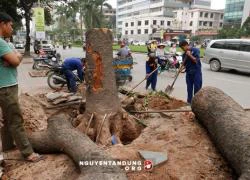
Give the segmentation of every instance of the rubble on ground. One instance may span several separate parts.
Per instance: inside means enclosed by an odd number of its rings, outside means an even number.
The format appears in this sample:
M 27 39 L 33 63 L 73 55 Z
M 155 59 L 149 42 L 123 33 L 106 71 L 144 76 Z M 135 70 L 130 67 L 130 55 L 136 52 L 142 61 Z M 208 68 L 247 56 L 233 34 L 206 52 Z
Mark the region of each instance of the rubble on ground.
M 102 148 L 116 160 L 145 160 L 140 156 L 139 151 L 149 151 L 160 152 L 168 156 L 168 160 L 154 167 L 152 171 L 127 171 L 128 179 L 132 180 L 151 179 L 233 179 L 232 172 L 219 154 L 209 138 L 206 132 L 196 120 L 192 113 L 163 113 L 166 114 L 154 114 L 134 114 L 134 116 L 147 125 L 142 131 L 139 137 L 127 145 L 117 144 L 107 147 Z M 71 160 L 65 155 L 48 155 L 47 159 L 37 163 L 29 163 L 22 161 L 5 161 L 5 167 L 4 177 L 14 179 L 54 179 L 52 180 L 66 179 L 71 180 L 76 179 L 79 173 Z M 26 95 L 22 95 L 20 99 L 23 107 L 25 126 L 26 130 L 38 131 L 47 128 L 47 117 L 51 114 L 45 107 L 53 105 L 53 102 L 61 98 L 67 98 L 73 95 L 52 93 L 54 94 L 40 94 L 33 97 Z M 137 98 L 131 108 L 135 110 L 166 109 L 185 109 L 189 108 L 186 103 L 166 96 L 160 93 L 150 94 L 140 98 Z M 58 110 L 70 113 L 75 117 L 80 113 L 75 109 L 68 108 Z M 16 149 L 14 152 L 20 155 Z M 16 159 L 17 155 L 11 157 Z
M 32 70 L 34 71 L 30 71 L 29 74 L 31 77 L 46 77 L 48 72 L 48 70 L 44 70 L 38 71 Z

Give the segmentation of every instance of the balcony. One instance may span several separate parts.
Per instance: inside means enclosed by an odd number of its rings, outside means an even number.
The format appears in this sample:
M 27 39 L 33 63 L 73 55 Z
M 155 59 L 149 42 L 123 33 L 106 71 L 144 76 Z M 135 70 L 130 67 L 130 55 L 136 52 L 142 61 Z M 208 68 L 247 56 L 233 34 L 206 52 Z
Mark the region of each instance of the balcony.
M 164 6 L 164 2 L 162 1 L 158 1 L 154 2 L 150 1 L 150 8 L 164 7 L 162 6 Z

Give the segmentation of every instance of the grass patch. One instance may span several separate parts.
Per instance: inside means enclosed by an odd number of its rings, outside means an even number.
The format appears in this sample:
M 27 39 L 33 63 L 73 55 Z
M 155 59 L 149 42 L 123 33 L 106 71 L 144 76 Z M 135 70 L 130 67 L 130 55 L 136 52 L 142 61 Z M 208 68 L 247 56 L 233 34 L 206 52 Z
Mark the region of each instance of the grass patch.
M 147 53 L 147 47 L 145 46 L 141 46 L 129 45 L 129 47 L 131 51 L 132 52 Z M 204 48 L 200 48 L 200 57 L 204 57 L 204 53 L 205 49 Z M 120 47 L 119 45 L 113 45 L 113 50 L 117 50 L 121 48 Z M 177 48 L 177 52 L 182 52 L 182 51 L 178 46 Z M 168 47 L 164 48 L 168 51 L 169 51 L 170 47 Z

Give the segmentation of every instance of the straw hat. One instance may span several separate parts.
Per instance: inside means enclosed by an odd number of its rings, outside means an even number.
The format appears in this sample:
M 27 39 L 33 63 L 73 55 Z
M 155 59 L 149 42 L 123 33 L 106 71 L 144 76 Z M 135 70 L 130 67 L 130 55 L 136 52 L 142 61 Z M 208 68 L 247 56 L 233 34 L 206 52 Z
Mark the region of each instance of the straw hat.
M 166 45 L 162 43 L 161 43 L 157 45 L 157 47 L 164 46 L 162 47 L 166 47 Z

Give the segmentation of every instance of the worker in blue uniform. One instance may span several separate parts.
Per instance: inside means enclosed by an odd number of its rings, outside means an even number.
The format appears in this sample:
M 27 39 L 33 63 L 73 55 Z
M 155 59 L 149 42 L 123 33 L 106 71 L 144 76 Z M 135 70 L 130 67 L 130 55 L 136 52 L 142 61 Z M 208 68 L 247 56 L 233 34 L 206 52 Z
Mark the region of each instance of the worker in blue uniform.
M 84 59 L 82 58 L 77 58 L 71 57 L 73 58 L 66 58 L 63 63 L 62 68 L 63 66 L 63 71 L 67 81 L 68 90 L 73 93 L 76 93 L 77 89 L 76 82 L 77 78 L 75 74 L 73 72 L 74 70 L 78 70 L 77 71 L 78 76 L 81 82 L 82 81 L 84 80 L 84 71 L 83 73 Z
M 187 92 L 188 94 L 187 101 L 190 105 L 194 94 L 196 94 L 202 87 L 202 75 L 200 57 L 200 53 L 199 49 L 189 46 L 187 41 L 183 40 L 184 41 L 181 41 L 179 45 L 184 52 L 183 57 L 184 65 L 186 69 L 186 76 Z
M 157 70 L 152 74 L 149 76 L 149 74 L 157 68 L 156 57 L 154 54 L 155 53 L 151 53 L 154 55 L 149 55 L 149 58 L 147 62 L 146 60 L 146 77 L 147 79 L 146 84 L 146 88 L 147 90 L 150 85 L 151 85 L 152 90 L 155 91 L 156 89 L 157 78 L 158 72 Z

